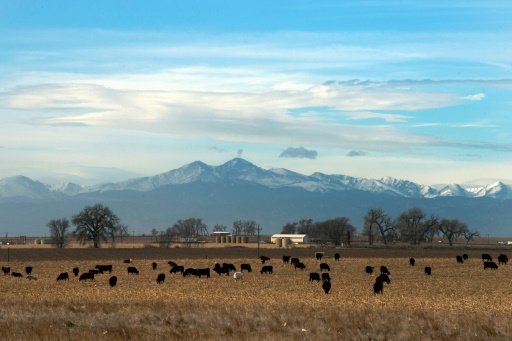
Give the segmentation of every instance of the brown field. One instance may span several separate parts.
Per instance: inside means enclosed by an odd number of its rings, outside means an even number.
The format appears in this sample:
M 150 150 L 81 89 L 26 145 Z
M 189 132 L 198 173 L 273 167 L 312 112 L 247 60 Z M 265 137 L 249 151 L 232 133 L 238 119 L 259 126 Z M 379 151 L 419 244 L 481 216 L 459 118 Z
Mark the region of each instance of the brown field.
M 325 249 L 331 269 L 332 291 L 327 295 L 323 293 L 320 284 L 308 282 L 309 271 L 319 271 L 319 262 L 312 257 L 316 249 L 305 248 L 288 250 L 264 249 L 260 253 L 270 256 L 274 275 L 261 275 L 258 271 L 261 267 L 254 248 L 135 249 L 23 249 L 9 250 L 11 270 L 22 272 L 27 265 L 33 265 L 37 281 L 0 275 L 0 328 L 7 339 L 135 339 L 205 339 L 222 340 L 226 339 L 405 340 L 450 340 L 457 339 L 480 340 L 508 340 L 512 338 L 512 270 L 508 264 L 495 271 L 483 269 L 479 254 L 488 250 L 494 257 L 503 250 L 403 249 L 341 249 L 342 260 L 336 263 L 332 258 L 334 249 Z M 188 267 L 212 267 L 215 262 L 250 263 L 254 271 L 239 282 L 230 277 L 219 277 L 215 272 L 210 279 L 188 278 L 169 274 L 167 261 L 172 259 Z M 56 282 L 57 275 L 76 266 L 85 271 L 100 263 L 112 264 L 119 281 L 115 288 L 108 287 L 109 274 L 97 275 L 95 282 L 79 282 L 74 276 L 67 282 Z M 384 295 L 374 296 L 372 286 L 375 277 L 364 273 L 364 266 L 388 265 L 393 283 L 384 287 Z M 284 254 L 301 257 L 307 267 L 306 271 L 295 270 L 289 265 L 283 265 L 279 257 Z M 123 258 L 134 258 L 134 264 L 142 273 L 138 276 L 128 276 Z M 454 256 L 464 252 L 471 256 L 465 264 L 456 264 Z M 159 286 L 155 280 L 159 272 L 166 272 L 166 282 Z M 4 247 L 0 251 L 1 265 L 7 265 L 6 251 Z M 432 266 L 433 276 L 423 275 L 423 267 Z M 410 267 L 407 260 L 411 256 L 416 257 L 416 267 Z M 160 265 L 156 271 L 150 270 L 153 260 Z

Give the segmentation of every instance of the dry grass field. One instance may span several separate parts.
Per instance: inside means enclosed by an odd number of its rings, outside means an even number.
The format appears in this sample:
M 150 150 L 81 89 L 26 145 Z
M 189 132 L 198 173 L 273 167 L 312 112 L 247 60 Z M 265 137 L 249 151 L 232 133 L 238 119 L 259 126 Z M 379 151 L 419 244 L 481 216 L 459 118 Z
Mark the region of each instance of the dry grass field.
M 500 266 L 497 271 L 483 270 L 482 261 L 473 253 L 465 264 L 457 264 L 454 258 L 432 254 L 428 257 L 416 257 L 416 267 L 409 266 L 407 257 L 372 254 L 368 257 L 343 257 L 339 263 L 330 258 L 325 260 L 331 266 L 332 290 L 327 296 L 322 290 L 320 283 L 308 281 L 309 271 L 319 272 L 319 262 L 313 258 L 313 252 L 308 251 L 309 256 L 300 255 L 307 267 L 305 271 L 295 270 L 274 255 L 270 262 L 274 267 L 274 275 L 260 275 L 261 262 L 253 257 L 242 257 L 236 252 L 228 257 L 207 258 L 193 257 L 135 258 L 133 265 L 140 269 L 140 276 L 128 275 L 119 255 L 98 259 L 79 258 L 56 260 L 28 261 L 26 256 L 9 262 L 12 270 L 22 272 L 27 265 L 33 266 L 37 281 L 0 275 L 0 327 L 4 339 L 32 339 L 54 340 L 61 339 L 125 339 L 140 340 L 169 339 L 206 339 L 210 340 L 241 339 L 390 340 L 490 340 L 510 340 L 512 336 L 512 265 Z M 170 258 L 187 267 L 212 267 L 217 262 L 250 263 L 254 271 L 237 283 L 232 277 L 220 277 L 215 273 L 208 279 L 169 274 L 167 262 Z M 119 285 L 111 289 L 108 284 L 109 274 L 97 275 L 95 282 L 80 282 L 70 273 L 74 265 L 85 271 L 100 263 L 113 264 Z M 373 295 L 372 285 L 376 276 L 364 273 L 365 265 L 387 265 L 391 272 L 391 284 L 385 286 L 383 295 Z M 71 276 L 70 281 L 56 282 L 57 274 L 67 270 Z M 155 278 L 160 271 L 166 274 L 166 283 L 158 285 Z M 424 266 L 431 266 L 434 272 L 430 277 L 423 274 Z M 157 271 L 150 268 L 153 261 L 158 263 Z M 194 251 L 199 255 L 210 250 Z

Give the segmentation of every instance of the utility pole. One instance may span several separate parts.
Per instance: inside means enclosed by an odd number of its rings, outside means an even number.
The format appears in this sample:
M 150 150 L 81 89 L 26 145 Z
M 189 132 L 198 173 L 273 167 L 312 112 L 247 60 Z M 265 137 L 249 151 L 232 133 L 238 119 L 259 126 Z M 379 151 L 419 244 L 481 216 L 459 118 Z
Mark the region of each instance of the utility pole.
M 259 259 L 260 256 L 260 227 L 258 223 L 257 228 L 257 255 Z

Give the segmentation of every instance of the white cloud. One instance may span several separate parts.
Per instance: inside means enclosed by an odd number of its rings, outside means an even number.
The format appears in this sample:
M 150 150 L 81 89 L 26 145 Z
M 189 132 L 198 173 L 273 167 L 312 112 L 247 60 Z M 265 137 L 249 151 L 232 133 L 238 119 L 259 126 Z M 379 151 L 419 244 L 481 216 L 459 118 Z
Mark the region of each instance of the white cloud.
M 287 158 L 316 159 L 318 155 L 317 151 L 313 150 L 310 150 L 303 147 L 299 147 L 295 148 L 294 147 L 290 147 L 286 149 L 278 156 L 281 158 Z
M 377 119 L 381 119 L 387 122 L 394 123 L 406 122 L 413 117 L 407 115 L 391 114 L 387 114 L 372 112 L 347 112 L 343 114 L 349 118 L 349 119 L 354 120 Z
M 474 94 L 462 97 L 462 99 L 463 99 L 471 101 L 482 101 L 487 96 L 483 93 L 477 93 L 475 94 Z

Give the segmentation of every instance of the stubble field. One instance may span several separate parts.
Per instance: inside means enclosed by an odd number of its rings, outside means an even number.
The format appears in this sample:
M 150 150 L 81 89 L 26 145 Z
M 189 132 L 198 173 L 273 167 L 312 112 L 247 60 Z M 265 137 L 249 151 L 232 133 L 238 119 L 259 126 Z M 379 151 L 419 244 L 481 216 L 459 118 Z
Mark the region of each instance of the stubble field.
M 132 265 L 138 268 L 140 275 L 128 275 L 120 256 L 135 250 L 111 251 L 112 257 L 90 259 L 84 249 L 84 257 L 69 257 L 62 260 L 31 260 L 29 255 L 21 256 L 9 263 L 12 270 L 22 272 L 27 265 L 33 266 L 37 281 L 0 275 L 0 327 L 3 335 L 11 339 L 135 339 L 235 339 L 396 340 L 510 339 L 512 335 L 512 271 L 509 265 L 500 266 L 498 270 L 483 270 L 481 260 L 475 251 L 464 264 L 457 264 L 454 257 L 448 257 L 445 252 L 425 251 L 418 256 L 409 250 L 391 257 L 385 250 L 382 258 L 372 249 L 367 255 L 362 250 L 358 255 L 341 249 L 342 260 L 335 262 L 332 258 L 333 251 L 327 251 L 325 260 L 331 267 L 332 289 L 330 294 L 324 294 L 320 283 L 308 281 L 309 271 L 319 272 L 319 262 L 313 256 L 313 251 L 269 251 L 274 271 L 272 275 L 260 275 L 261 263 L 250 251 L 224 250 L 224 257 L 213 251 L 202 249 L 163 257 L 161 251 L 146 251 L 150 257 L 136 257 Z M 236 282 L 232 277 L 220 276 L 213 272 L 210 279 L 169 274 L 169 259 L 187 267 L 213 267 L 214 263 L 231 262 L 239 268 L 241 263 L 250 263 L 254 272 L 244 274 L 244 280 Z M 113 275 L 118 276 L 118 285 L 112 289 L 108 284 L 109 274 L 97 275 L 95 282 L 79 282 L 70 271 L 76 265 L 84 272 L 98 264 L 113 264 Z M 373 295 L 372 285 L 376 276 L 364 273 L 365 265 L 387 265 L 391 272 L 391 285 L 385 285 L 383 295 Z M 277 253 L 299 256 L 307 268 L 303 272 L 283 263 Z M 57 275 L 65 270 L 71 274 L 70 281 L 56 282 Z M 158 273 L 166 273 L 165 284 L 158 285 L 155 279 Z M 405 252 L 416 257 L 416 266 L 410 267 Z M 432 266 L 432 276 L 423 275 L 424 266 Z M 158 263 L 157 271 L 150 268 L 153 261 Z M 96 255 L 109 256 L 108 250 Z

